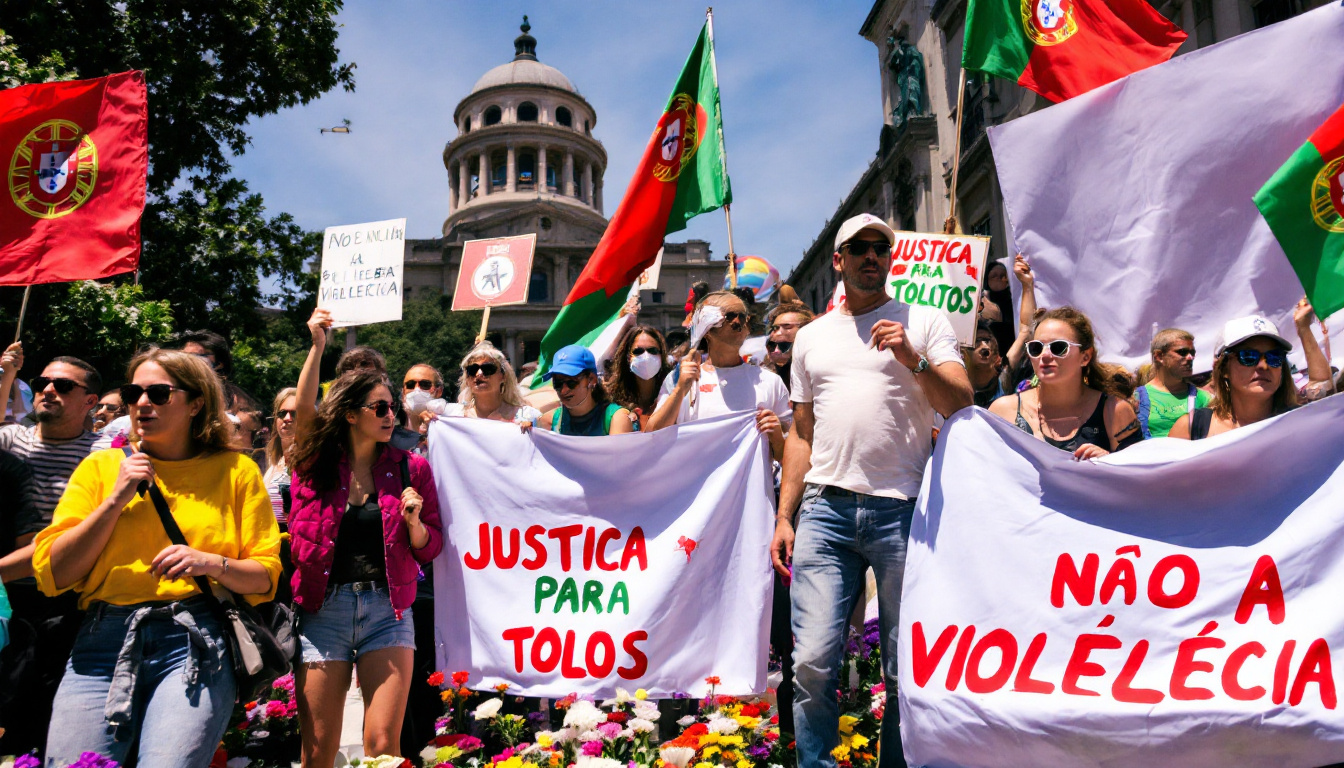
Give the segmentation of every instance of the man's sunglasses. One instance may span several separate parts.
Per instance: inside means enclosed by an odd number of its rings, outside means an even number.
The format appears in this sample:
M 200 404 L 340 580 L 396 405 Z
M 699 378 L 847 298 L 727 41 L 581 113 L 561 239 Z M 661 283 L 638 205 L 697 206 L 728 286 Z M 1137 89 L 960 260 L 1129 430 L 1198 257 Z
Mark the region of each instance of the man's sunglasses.
M 492 376 L 499 372 L 499 366 L 493 363 L 476 364 L 474 363 L 463 367 L 463 369 L 468 377 L 475 377 L 478 372 L 482 373 L 487 377 Z
M 423 379 L 407 379 L 403 385 L 406 391 L 411 391 L 417 388 L 428 391 L 433 389 L 436 384 L 433 380 Z
M 1057 339 L 1047 343 L 1037 340 L 1028 341 L 1025 346 L 1028 355 L 1033 358 L 1040 358 L 1044 352 L 1048 348 L 1052 356 L 1059 358 L 1066 357 L 1069 353 L 1071 347 L 1081 347 L 1080 343 L 1062 339 Z
M 57 393 L 63 395 L 68 394 L 76 387 L 87 389 L 85 385 L 71 379 L 65 378 L 51 378 L 40 376 L 31 379 L 31 386 L 33 391 L 39 393 L 45 390 L 48 384 L 52 385 Z
M 375 416 L 380 419 L 384 418 L 388 415 L 392 408 L 392 404 L 388 401 L 384 400 L 380 400 L 365 404 L 361 407 L 363 408 L 372 411 Z
M 656 347 L 635 347 L 631 349 L 631 355 L 637 357 L 646 354 L 652 355 L 656 357 L 660 355 L 660 350 Z
M 1235 352 L 1235 357 L 1241 365 L 1249 368 L 1257 366 L 1262 357 L 1268 366 L 1275 369 L 1281 368 L 1286 363 L 1286 356 L 1282 351 L 1272 350 L 1263 352 L 1252 349 L 1243 349 Z
M 843 246 L 851 256 L 862 257 L 871 251 L 877 258 L 884 258 L 891 254 L 891 244 L 884 242 L 877 242 L 871 241 L 855 240 L 847 243 Z
M 174 391 L 181 391 L 195 395 L 196 391 L 167 384 L 153 384 L 143 387 L 139 385 L 129 384 L 120 387 L 119 392 L 123 401 L 128 407 L 138 404 L 142 395 L 147 395 L 151 403 L 155 405 L 164 405 L 168 403 Z
M 1179 357 L 1193 357 L 1196 353 L 1194 348 L 1190 347 L 1183 347 L 1170 350 L 1173 353 Z
M 793 342 L 785 341 L 767 341 L 766 344 L 767 349 L 771 352 L 777 351 L 782 353 L 786 353 L 790 351 L 793 345 Z
M 576 388 L 581 384 L 581 379 L 577 378 L 572 378 L 560 376 L 553 376 L 551 380 L 554 389 L 557 393 L 572 388 Z

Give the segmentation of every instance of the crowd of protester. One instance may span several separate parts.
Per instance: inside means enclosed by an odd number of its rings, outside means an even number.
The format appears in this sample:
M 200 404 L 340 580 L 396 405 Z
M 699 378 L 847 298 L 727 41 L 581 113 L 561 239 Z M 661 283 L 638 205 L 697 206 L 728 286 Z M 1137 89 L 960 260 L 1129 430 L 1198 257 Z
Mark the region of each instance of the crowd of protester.
M 8 400 L 0 447 L 0 646 L 0 754 L 45 753 L 49 764 L 66 765 L 87 750 L 142 766 L 207 765 L 226 727 L 237 691 L 219 620 L 194 579 L 204 577 L 252 604 L 276 599 L 295 606 L 301 650 L 295 674 L 305 765 L 330 767 L 336 756 L 347 692 L 356 674 L 365 700 L 363 740 L 366 754 L 414 754 L 433 737 L 440 697 L 425 681 L 434 668 L 432 564 L 445 536 L 424 437 L 434 418 L 481 418 L 580 437 L 648 432 L 732 412 L 751 411 L 775 463 L 778 515 L 771 556 L 777 572 L 770 642 L 782 663 L 781 730 L 795 735 L 801 765 L 832 765 L 839 713 L 835 694 L 848 623 L 870 568 L 876 581 L 886 684 L 895 689 L 897 620 L 910 522 L 935 434 L 944 419 L 973 403 L 1078 460 L 1096 458 L 1151 438 L 1201 439 L 1263 420 L 1337 391 L 1340 382 L 1312 332 L 1313 310 L 1304 300 L 1294 313 L 1296 345 L 1263 316 L 1230 318 L 1213 345 L 1212 371 L 1194 371 L 1197 338 L 1180 328 L 1156 331 L 1150 361 L 1134 373 L 1100 361 L 1090 318 L 1072 307 L 1037 308 L 1031 266 L 1022 256 L 987 268 L 973 344 L 962 347 L 942 312 L 890 301 L 884 290 L 894 233 L 874 216 L 857 216 L 841 225 L 832 258 L 846 289 L 841 305 L 818 316 L 786 290 L 768 307 L 747 291 L 693 289 L 684 326 L 666 329 L 632 323 L 605 361 L 579 344 L 559 349 L 543 376 L 554 396 L 530 398 L 534 363 L 520 371 L 490 342 L 478 342 L 446 375 L 428 361 L 411 366 L 397 383 L 377 349 L 346 349 L 325 384 L 320 370 L 332 317 L 319 308 L 308 323 L 311 346 L 297 382 L 275 393 L 247 393 L 233 383 L 229 343 L 215 331 L 188 331 L 173 346 L 143 350 L 121 371 L 99 371 L 74 356 L 53 357 L 22 386 L 23 346 L 13 343 L 0 356 L 0 389 Z M 169 545 L 150 486 L 159 488 L 188 544 Z M 691 349 L 687 327 L 704 306 L 723 318 Z M 883 722 L 883 764 L 900 765 L 898 721 Z M 759 332 L 765 336 L 762 359 L 744 353 L 744 343 Z M 1297 345 L 1308 365 L 1295 375 L 1286 355 Z M 1021 287 L 1015 311 L 1010 278 Z

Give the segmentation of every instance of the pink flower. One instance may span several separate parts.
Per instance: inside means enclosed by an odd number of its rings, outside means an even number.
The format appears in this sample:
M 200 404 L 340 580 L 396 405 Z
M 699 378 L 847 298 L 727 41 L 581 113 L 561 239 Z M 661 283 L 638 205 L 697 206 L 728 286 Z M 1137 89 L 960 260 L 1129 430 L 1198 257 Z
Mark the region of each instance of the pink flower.
M 464 753 L 469 753 L 481 748 L 482 744 L 481 740 L 473 736 L 464 736 L 455 743 L 455 746 Z
M 582 747 L 582 754 L 587 756 L 594 757 L 600 756 L 603 749 L 603 743 L 600 741 L 590 741 L 584 743 Z
M 287 705 L 283 702 L 273 700 L 266 703 L 265 714 L 267 719 L 280 718 L 286 717 L 287 711 Z

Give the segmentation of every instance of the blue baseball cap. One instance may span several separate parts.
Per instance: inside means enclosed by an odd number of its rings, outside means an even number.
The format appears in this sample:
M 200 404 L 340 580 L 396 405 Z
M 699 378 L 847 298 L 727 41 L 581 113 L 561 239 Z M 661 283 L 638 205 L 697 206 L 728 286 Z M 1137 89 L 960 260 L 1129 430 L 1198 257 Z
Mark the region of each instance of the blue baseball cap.
M 543 376 L 543 380 L 548 381 L 555 375 L 577 376 L 585 372 L 597 373 L 595 358 L 589 349 L 581 345 L 573 344 L 562 348 L 557 352 L 550 368 Z

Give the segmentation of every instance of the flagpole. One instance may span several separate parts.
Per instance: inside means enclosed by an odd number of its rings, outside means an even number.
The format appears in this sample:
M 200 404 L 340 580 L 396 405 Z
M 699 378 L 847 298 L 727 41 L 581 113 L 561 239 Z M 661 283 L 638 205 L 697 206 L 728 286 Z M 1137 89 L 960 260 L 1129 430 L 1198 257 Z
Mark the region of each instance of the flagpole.
M 15 339 L 15 343 L 19 342 L 28 304 L 32 285 L 27 285 L 25 289 L 22 300 L 20 312 L 16 329 Z
M 955 234 L 957 227 L 956 213 L 957 205 L 957 189 L 959 177 L 959 168 L 961 151 L 962 128 L 964 108 L 964 98 L 966 87 L 966 72 L 963 67 L 960 72 L 957 100 L 956 132 L 954 145 L 955 149 L 952 172 L 949 215 L 945 221 L 944 230 L 945 234 Z
M 725 213 L 728 243 L 728 273 L 730 285 L 730 289 L 735 290 L 737 286 L 736 256 L 735 252 L 731 219 L 731 203 L 726 203 L 723 208 Z M 714 50 L 714 41 L 712 7 L 707 7 L 706 13 L 708 37 L 710 49 L 710 59 L 716 94 L 718 97 L 719 82 L 716 56 Z M 722 117 L 721 100 L 715 98 L 719 103 L 718 127 L 719 151 L 721 162 L 721 170 L 726 184 L 728 179 L 726 160 L 726 142 L 724 138 L 722 128 L 723 122 Z
M 475 343 L 478 344 L 482 343 L 485 339 L 491 311 L 491 305 L 486 304 L 484 308 L 482 318 L 480 330 L 476 338 Z

